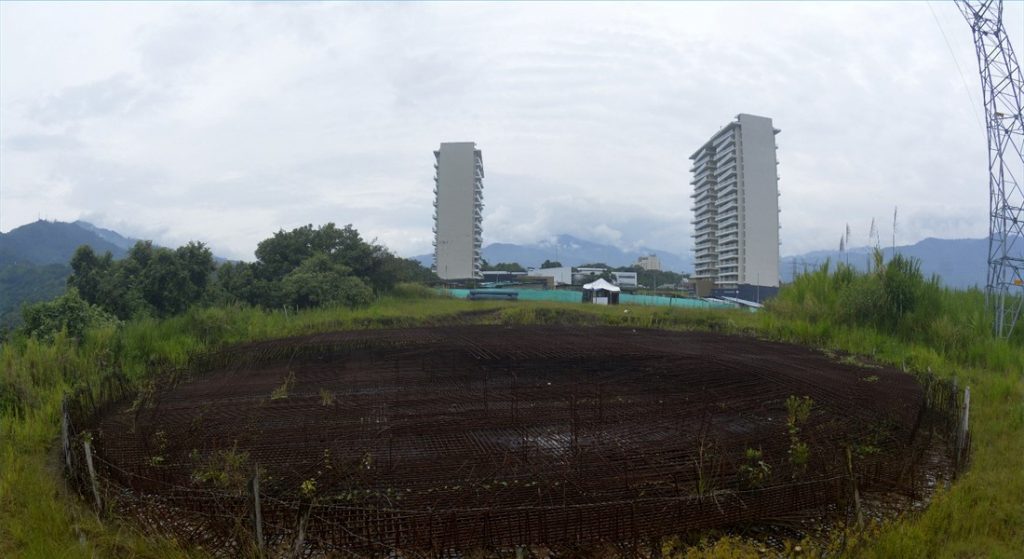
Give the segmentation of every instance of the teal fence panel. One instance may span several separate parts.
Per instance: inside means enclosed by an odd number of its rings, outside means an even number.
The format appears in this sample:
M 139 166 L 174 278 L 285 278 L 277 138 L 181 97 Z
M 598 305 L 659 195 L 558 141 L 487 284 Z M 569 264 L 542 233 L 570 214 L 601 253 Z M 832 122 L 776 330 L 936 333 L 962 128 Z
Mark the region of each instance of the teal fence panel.
M 739 306 L 731 303 L 688 298 L 679 298 L 654 295 L 638 295 L 622 293 L 620 297 L 620 304 L 673 307 L 681 308 L 722 309 L 733 309 Z M 567 302 L 582 303 L 582 293 L 578 291 L 558 290 L 536 290 L 530 289 L 516 290 L 512 288 L 504 288 L 500 291 L 517 291 L 519 300 L 534 301 Z M 470 289 L 438 289 L 440 293 L 453 297 L 465 299 L 469 296 Z

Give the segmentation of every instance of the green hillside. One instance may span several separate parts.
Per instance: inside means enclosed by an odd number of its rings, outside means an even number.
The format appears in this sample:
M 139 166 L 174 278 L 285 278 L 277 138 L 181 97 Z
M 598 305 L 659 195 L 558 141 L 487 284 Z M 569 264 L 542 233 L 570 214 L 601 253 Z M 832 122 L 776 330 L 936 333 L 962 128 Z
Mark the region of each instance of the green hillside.
M 78 246 L 87 245 L 100 254 L 110 252 L 115 259 L 123 258 L 127 251 L 119 239 L 132 242 L 113 232 L 97 228 L 85 222 L 70 223 L 40 220 L 0 234 L 0 330 L 13 327 L 20 322 L 20 309 L 25 304 L 52 299 L 62 293 L 72 269 L 67 265 Z

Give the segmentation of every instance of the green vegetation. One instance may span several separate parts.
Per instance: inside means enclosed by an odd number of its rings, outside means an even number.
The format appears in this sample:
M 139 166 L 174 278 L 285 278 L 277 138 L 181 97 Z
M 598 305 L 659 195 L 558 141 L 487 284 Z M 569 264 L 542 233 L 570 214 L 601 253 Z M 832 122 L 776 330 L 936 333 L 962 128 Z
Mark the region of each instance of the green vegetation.
M 416 262 L 396 257 L 379 245 L 366 243 L 351 225 L 339 229 L 332 222 L 315 229 L 310 224 L 287 232 L 282 230 L 260 243 L 256 251 L 257 262 L 226 263 L 216 268 L 210 251 L 203 243 L 192 242 L 174 250 L 152 246 L 152 242 L 138 242 L 123 260 L 114 260 L 109 251 L 100 257 L 87 245 L 80 246 L 71 259 L 72 274 L 68 279 L 68 285 L 77 289 L 84 300 L 123 320 L 141 316 L 164 317 L 179 315 L 192 306 L 210 306 L 239 303 L 268 308 L 290 307 L 299 309 L 339 305 L 355 308 L 370 304 L 375 296 L 388 292 L 400 281 L 430 281 L 432 274 Z
M 15 262 L 5 265 L 0 264 L 0 328 L 8 328 L 19 325 L 21 321 L 21 306 L 26 303 L 32 303 L 51 299 L 61 294 L 65 288 L 67 278 L 70 273 L 70 267 L 65 264 L 52 264 L 42 265 L 20 262 Z M 0 340 L 5 336 L 0 331 Z
M 106 376 L 117 370 L 142 387 L 155 367 L 185 365 L 189 354 L 240 342 L 350 328 L 399 327 L 458 321 L 509 324 L 552 323 L 705 330 L 752 335 L 810 345 L 829 351 L 845 351 L 916 372 L 932 372 L 972 386 L 972 468 L 948 489 L 941 487 L 928 509 L 866 532 L 842 531 L 843 555 L 863 557 L 1019 557 L 1024 547 L 1024 344 L 991 337 L 982 292 L 947 292 L 923 277 L 911 261 L 878 262 L 869 274 L 825 267 L 799 277 L 762 313 L 642 307 L 620 308 L 547 303 L 473 302 L 440 298 L 421 286 L 401 284 L 381 290 L 373 278 L 383 270 L 339 257 L 330 260 L 347 268 L 376 293 L 373 304 L 353 309 L 343 299 L 300 312 L 279 307 L 255 307 L 244 297 L 230 297 L 212 307 L 192 306 L 182 313 L 162 319 L 146 312 L 122 322 L 89 320 L 82 328 L 57 321 L 44 330 L 21 332 L 0 348 L 0 557 L 175 557 L 188 555 L 187 543 L 141 537 L 129 524 L 108 518 L 101 523 L 83 502 L 67 494 L 59 477 L 55 450 L 61 394 L 81 384 L 95 386 Z M 313 255 L 291 246 L 292 239 L 315 237 L 312 230 L 285 239 L 289 248 L 262 254 L 260 262 L 234 269 L 253 278 L 233 287 L 263 285 L 253 293 L 273 293 L 270 278 L 284 279 Z M 735 538 L 702 541 L 696 548 L 665 547 L 674 556 L 757 556 L 757 545 Z M 224 455 L 219 462 L 196 465 L 197 475 L 212 485 L 231 480 L 232 467 L 245 457 Z M 806 541 L 787 544 L 792 554 L 799 544 L 802 556 L 836 556 L 837 546 Z M 752 485 L 771 474 L 760 465 L 759 451 L 752 449 L 746 454 L 747 482 Z M 796 429 L 813 410 L 811 403 L 795 397 L 790 412 Z M 74 300 L 65 302 L 69 309 L 83 309 Z M 320 395 L 327 406 L 334 395 Z M 323 261 L 306 269 L 323 270 Z
M 45 341 L 52 341 L 56 335 L 62 332 L 75 339 L 80 339 L 90 329 L 117 324 L 117 319 L 96 306 L 90 304 L 82 299 L 75 288 L 70 288 L 62 295 L 50 301 L 32 304 L 23 309 L 23 322 L 22 331 L 27 335 Z
M 486 260 L 482 260 L 482 269 L 492 271 L 519 272 L 524 273 L 528 271 L 523 266 L 518 263 L 513 262 L 511 263 L 503 262 L 491 265 Z
M 741 464 L 738 471 L 739 477 L 746 488 L 755 489 L 761 487 L 770 479 L 772 469 L 770 465 L 763 461 L 763 452 L 759 449 L 747 448 L 745 452 L 745 462 Z
M 793 468 L 793 475 L 794 479 L 801 477 L 806 471 L 810 456 L 810 450 L 808 445 L 800 439 L 800 425 L 806 422 L 813 407 L 813 400 L 806 396 L 800 398 L 791 395 L 786 401 L 787 415 L 787 429 L 790 439 L 790 446 L 788 450 L 788 459 Z

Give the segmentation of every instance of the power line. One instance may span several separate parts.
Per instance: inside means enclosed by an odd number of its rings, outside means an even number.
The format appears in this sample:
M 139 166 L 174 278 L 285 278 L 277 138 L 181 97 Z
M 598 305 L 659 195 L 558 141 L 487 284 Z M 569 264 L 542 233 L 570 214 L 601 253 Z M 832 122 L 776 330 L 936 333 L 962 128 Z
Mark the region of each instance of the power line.
M 958 71 L 965 91 L 971 103 L 975 110 L 972 113 L 980 129 L 985 130 L 985 125 L 980 121 L 979 113 L 984 112 L 975 99 L 968 84 L 964 74 L 949 40 L 939 19 L 932 6 L 930 1 L 925 1 L 937 26 Z

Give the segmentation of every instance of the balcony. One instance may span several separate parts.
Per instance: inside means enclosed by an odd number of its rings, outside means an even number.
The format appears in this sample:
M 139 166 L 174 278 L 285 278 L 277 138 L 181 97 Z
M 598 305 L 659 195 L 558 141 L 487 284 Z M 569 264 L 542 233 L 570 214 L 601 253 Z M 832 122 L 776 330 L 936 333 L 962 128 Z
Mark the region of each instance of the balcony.
M 715 206 L 720 213 L 728 208 L 738 206 L 739 204 L 739 198 L 734 190 L 731 194 L 720 196 L 716 199 Z
M 716 217 L 716 224 L 720 231 L 726 230 L 734 227 L 738 227 L 738 214 L 734 212 L 731 212 L 724 215 L 720 215 Z

